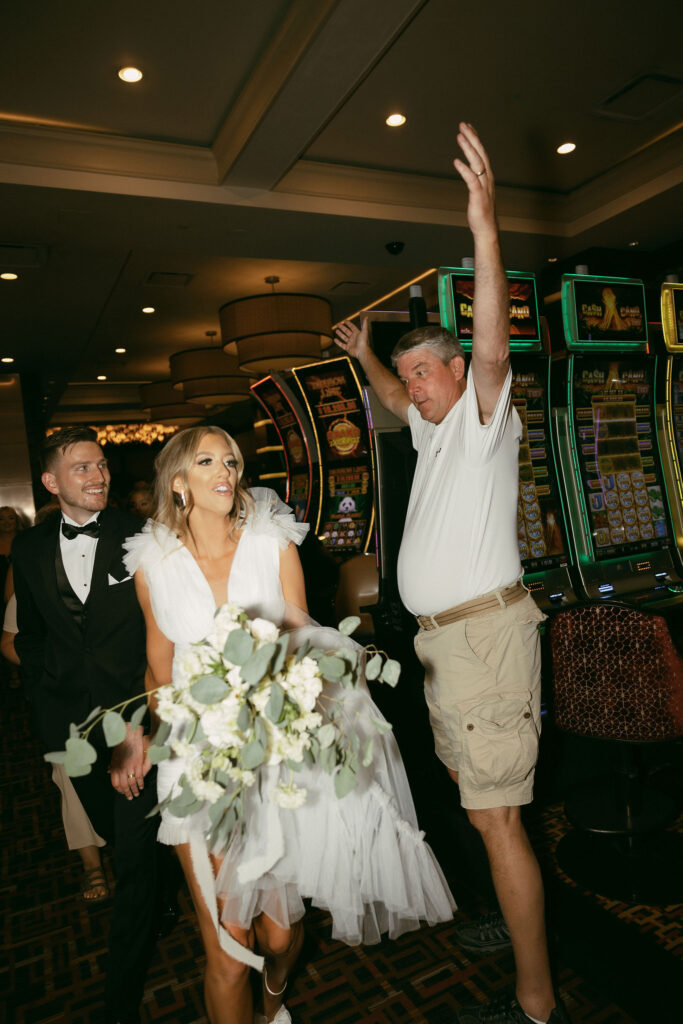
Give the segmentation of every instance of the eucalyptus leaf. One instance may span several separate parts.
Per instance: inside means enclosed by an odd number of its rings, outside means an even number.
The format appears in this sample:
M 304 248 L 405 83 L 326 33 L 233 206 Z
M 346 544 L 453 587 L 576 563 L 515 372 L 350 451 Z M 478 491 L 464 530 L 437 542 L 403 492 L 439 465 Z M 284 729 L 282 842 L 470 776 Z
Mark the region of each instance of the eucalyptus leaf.
M 287 655 L 289 643 L 289 637 L 287 634 L 280 636 L 276 642 L 276 653 L 271 668 L 272 675 L 275 675 L 282 670 Z
M 272 658 L 276 649 L 276 643 L 270 642 L 255 650 L 241 667 L 241 674 L 244 681 L 250 684 L 254 684 L 259 683 L 267 672 Z
M 67 757 L 64 763 L 64 769 L 69 777 L 81 777 L 91 773 L 91 765 L 73 758 Z
M 365 675 L 367 680 L 373 680 L 378 677 L 382 668 L 382 658 L 380 654 L 376 653 L 370 658 L 365 667 Z
M 264 748 L 267 746 L 268 738 L 267 728 L 261 716 L 256 716 L 254 720 L 254 737 Z
M 243 665 L 252 653 L 254 646 L 254 640 L 246 629 L 233 629 L 228 634 L 223 651 L 223 657 L 234 665 Z
M 335 793 L 338 799 L 341 799 L 354 789 L 356 782 L 356 774 L 348 765 L 344 765 L 340 769 L 334 776 L 334 783 Z
M 307 767 L 311 768 L 314 764 L 314 755 L 310 749 L 305 749 L 303 755 L 303 764 Z
M 265 708 L 265 712 L 271 722 L 276 723 L 279 721 L 282 715 L 284 704 L 284 692 L 282 688 L 277 682 L 273 682 L 271 686 L 271 692 L 269 700 Z
M 331 723 L 327 723 L 320 728 L 317 733 L 317 739 L 321 749 L 326 749 L 334 742 L 336 735 L 336 729 Z
M 388 722 L 375 716 L 369 716 L 378 734 L 382 734 L 386 733 L 392 730 L 392 725 Z
M 240 759 L 241 767 L 246 770 L 251 770 L 260 766 L 263 762 L 265 758 L 265 747 L 255 739 L 245 745 L 240 752 Z
M 241 732 L 245 733 L 250 729 L 252 717 L 249 704 L 245 702 L 240 709 L 237 719 L 237 727 Z
M 170 722 L 162 721 L 161 722 L 154 736 L 154 742 L 158 745 L 163 745 L 170 735 L 172 726 Z
M 299 663 L 309 652 L 311 649 L 311 644 L 307 639 L 297 650 L 295 656 L 295 663 Z
M 104 736 L 107 746 L 114 747 L 125 740 L 127 733 L 126 723 L 121 714 L 115 711 L 107 711 L 104 716 L 102 721 L 102 725 Z
M 89 724 L 100 714 L 102 710 L 101 706 L 98 706 L 91 711 L 83 722 L 76 728 L 81 731 Z
M 338 625 L 338 630 L 343 635 L 351 635 L 357 628 L 360 624 L 361 620 L 359 616 L 346 616 Z
M 44 754 L 44 760 L 49 763 L 64 764 L 68 755 L 65 749 L 62 751 L 55 751 Z
M 212 825 L 219 823 L 221 818 L 231 802 L 231 793 L 224 793 L 218 800 L 209 806 L 208 811 L 208 816 Z
M 87 765 L 94 763 L 97 759 L 97 753 L 94 747 L 85 739 L 72 737 L 67 740 L 65 752 L 68 760 L 81 763 Z
M 69 727 L 69 734 L 70 738 L 78 738 L 80 734 L 80 730 L 78 726 L 73 723 L 71 723 Z
M 388 659 L 385 663 L 380 676 L 380 680 L 390 686 L 395 687 L 399 680 L 401 669 L 400 663 L 392 659 Z
M 320 672 L 324 678 L 332 682 L 339 681 L 345 671 L 346 667 L 344 661 L 339 657 L 332 655 L 323 655 L 319 660 L 318 665 Z
M 227 683 L 217 675 L 211 674 L 200 677 L 196 683 L 190 687 L 190 692 L 193 698 L 199 702 L 208 705 L 214 704 L 220 702 L 229 692 L 229 687 Z
M 217 769 L 215 773 L 215 779 L 218 783 L 224 787 L 232 786 L 234 780 L 232 780 L 228 773 L 221 769 Z
M 310 659 L 318 661 L 325 653 L 323 649 L 315 647 L 311 647 L 308 651 L 307 655 Z
M 329 774 L 333 771 L 336 765 L 336 749 L 332 745 L 320 750 L 319 764 L 324 771 Z
M 171 754 L 171 748 L 166 745 L 159 745 L 155 743 L 149 746 L 147 753 L 148 758 L 153 765 L 160 763 L 160 762 L 169 758 Z
M 371 736 L 368 740 L 366 745 L 364 754 L 362 759 L 362 763 L 363 767 L 367 767 L 371 764 L 373 756 L 374 744 L 374 736 Z
M 141 723 L 147 711 L 147 705 L 145 701 L 134 712 L 130 719 L 130 725 L 132 730 L 136 729 Z
M 288 759 L 286 763 L 290 770 L 296 772 L 300 772 L 304 766 L 304 762 L 299 762 Z
M 173 799 L 168 806 L 169 811 L 175 816 L 180 818 L 189 816 L 202 808 L 204 802 L 196 799 L 190 802 L 183 802 L 184 793 Z

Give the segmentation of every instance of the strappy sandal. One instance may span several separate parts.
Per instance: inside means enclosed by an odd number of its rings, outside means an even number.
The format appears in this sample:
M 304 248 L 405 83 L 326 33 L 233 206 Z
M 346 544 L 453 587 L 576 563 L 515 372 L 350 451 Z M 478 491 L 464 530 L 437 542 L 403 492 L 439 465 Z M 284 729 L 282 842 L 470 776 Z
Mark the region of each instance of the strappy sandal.
M 102 867 L 95 867 L 85 871 L 83 877 L 80 891 L 81 899 L 84 903 L 89 904 L 97 903 L 105 900 L 109 898 L 109 887 Z M 87 895 L 95 890 L 95 895 Z

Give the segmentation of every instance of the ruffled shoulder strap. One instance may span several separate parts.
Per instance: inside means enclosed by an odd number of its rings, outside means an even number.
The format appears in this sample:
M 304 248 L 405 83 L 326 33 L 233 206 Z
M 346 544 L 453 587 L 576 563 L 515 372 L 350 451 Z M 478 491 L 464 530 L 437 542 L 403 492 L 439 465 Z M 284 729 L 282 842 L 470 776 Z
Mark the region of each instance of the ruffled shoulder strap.
M 291 541 L 298 545 L 302 543 L 310 527 L 308 523 L 297 523 L 293 510 L 283 502 L 272 489 L 260 487 L 252 487 L 249 492 L 254 503 L 254 509 L 248 516 L 244 526 L 245 531 L 253 534 L 274 536 L 277 540 L 280 548 L 285 549 Z
M 126 568 L 130 575 L 134 574 L 138 568 L 143 568 L 146 574 L 169 555 L 180 549 L 182 545 L 178 537 L 165 526 L 148 519 L 141 532 L 125 540 L 123 544 L 125 553 L 123 559 Z

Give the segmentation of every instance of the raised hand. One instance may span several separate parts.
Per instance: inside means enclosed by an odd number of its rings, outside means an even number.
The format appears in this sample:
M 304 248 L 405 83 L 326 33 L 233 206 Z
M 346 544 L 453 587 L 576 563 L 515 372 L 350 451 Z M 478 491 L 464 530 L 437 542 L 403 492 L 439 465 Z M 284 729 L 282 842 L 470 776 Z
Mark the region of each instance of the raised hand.
M 469 227 L 475 237 L 479 234 L 490 231 L 497 234 L 495 214 L 495 184 L 489 159 L 485 149 L 475 129 L 468 123 L 460 121 L 457 141 L 467 161 L 458 158 L 454 159 L 454 166 L 468 187 L 469 197 L 467 212 Z
M 369 325 L 368 316 L 362 319 L 360 329 L 350 321 L 345 321 L 337 327 L 335 334 L 335 342 L 349 355 L 360 360 L 369 347 Z

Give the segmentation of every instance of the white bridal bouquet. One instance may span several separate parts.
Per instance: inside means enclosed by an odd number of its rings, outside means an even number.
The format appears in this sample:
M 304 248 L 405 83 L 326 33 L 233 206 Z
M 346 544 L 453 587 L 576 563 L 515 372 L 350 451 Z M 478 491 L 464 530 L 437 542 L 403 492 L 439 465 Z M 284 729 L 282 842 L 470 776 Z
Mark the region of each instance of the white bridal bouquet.
M 396 685 L 401 666 L 375 649 L 351 645 L 328 652 L 306 641 L 290 652 L 290 636 L 265 619 L 249 619 L 243 610 L 228 603 L 217 610 L 209 637 L 176 654 L 173 682 L 155 689 L 159 727 L 147 754 L 154 764 L 173 755 L 183 763 L 179 787 L 151 813 L 166 807 L 179 818 L 207 809 L 210 824 L 207 837 L 210 849 L 219 852 L 226 847 L 235 827 L 242 821 L 244 791 L 256 783 L 261 767 L 285 764 L 290 776 L 275 787 L 272 797 L 282 808 L 297 808 L 306 801 L 307 789 L 295 783 L 296 772 L 316 764 L 333 777 L 336 796 L 342 798 L 355 787 L 357 770 L 372 763 L 374 734 L 371 730 L 362 741 L 342 713 L 344 689 L 357 687 L 364 677 Z M 44 755 L 47 761 L 62 763 L 70 777 L 88 774 L 98 754 L 87 736 L 100 721 L 107 744 L 113 747 L 126 737 L 125 708 L 147 696 L 140 694 L 110 709 L 96 708 L 80 726 L 71 725 L 65 750 Z M 351 616 L 339 623 L 339 632 L 347 637 L 361 621 Z M 146 699 L 133 713 L 129 722 L 134 729 L 141 723 L 147 709 Z M 374 715 L 370 721 L 375 733 L 391 730 L 390 724 Z

